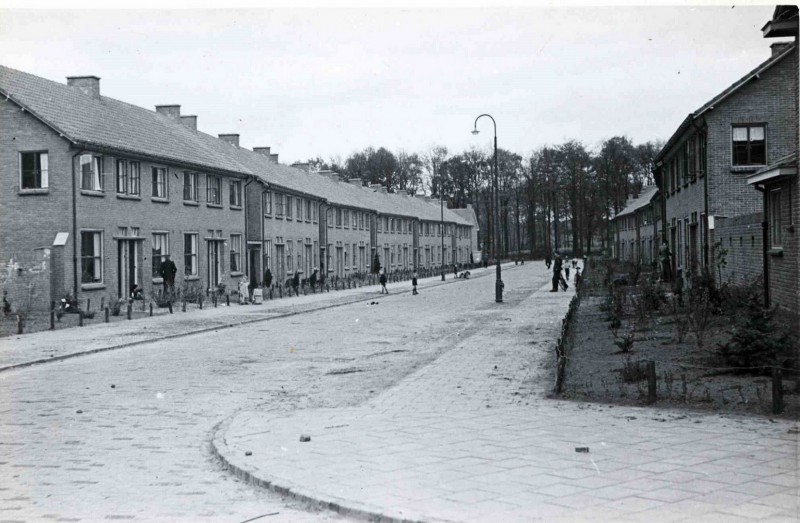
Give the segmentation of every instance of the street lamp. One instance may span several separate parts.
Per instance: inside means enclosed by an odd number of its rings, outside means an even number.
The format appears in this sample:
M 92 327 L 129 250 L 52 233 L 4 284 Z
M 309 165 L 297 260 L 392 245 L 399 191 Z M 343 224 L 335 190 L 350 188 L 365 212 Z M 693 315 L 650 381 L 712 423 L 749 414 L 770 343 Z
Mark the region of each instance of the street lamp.
M 445 282 L 445 265 L 444 242 L 444 234 L 443 207 L 443 180 L 442 167 L 446 166 L 447 162 L 443 162 L 439 170 L 439 177 L 438 181 L 439 187 L 440 206 L 441 218 L 440 226 L 441 246 L 441 280 Z
M 486 116 L 492 120 L 494 127 L 494 178 L 493 182 L 494 186 L 494 221 L 495 223 L 494 246 L 496 262 L 496 283 L 495 287 L 496 293 L 496 303 L 502 303 L 503 299 L 503 283 L 501 277 L 500 252 L 500 245 L 499 240 L 500 236 L 499 217 L 499 194 L 497 152 L 497 142 L 496 123 L 493 117 L 488 114 L 481 114 L 475 119 L 474 128 L 472 133 L 478 135 L 477 123 L 480 118 Z

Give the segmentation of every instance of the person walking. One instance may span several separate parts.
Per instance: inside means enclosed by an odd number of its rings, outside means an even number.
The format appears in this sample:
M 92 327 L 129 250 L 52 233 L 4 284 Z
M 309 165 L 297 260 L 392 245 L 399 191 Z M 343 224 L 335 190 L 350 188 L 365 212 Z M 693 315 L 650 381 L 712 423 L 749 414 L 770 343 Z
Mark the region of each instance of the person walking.
M 271 288 L 272 284 L 272 279 L 273 279 L 271 271 L 268 267 L 265 271 L 264 278 L 264 287 L 268 289 Z
M 387 278 L 384 270 L 383 267 L 380 271 L 379 281 L 381 286 L 381 294 L 389 294 L 388 290 L 386 287 Z
M 162 278 L 165 292 L 170 294 L 174 292 L 175 276 L 177 272 L 177 268 L 175 264 L 170 258 L 160 264 L 159 270 L 159 274 Z
M 558 292 L 558 288 L 560 285 L 565 292 L 568 287 L 562 275 L 563 260 L 557 250 L 553 261 L 553 267 L 552 288 L 549 292 Z
M 545 261 L 547 269 L 549 269 L 551 268 L 552 260 L 550 254 L 548 253 L 545 258 Z
M 418 283 L 418 279 L 417 272 L 415 271 L 412 276 L 412 295 L 416 295 L 418 294 L 417 287 Z
M 300 280 L 299 271 L 296 271 L 292 279 L 291 283 L 295 293 L 295 295 L 299 295 L 298 288 L 299 290 Z
M 312 291 L 315 291 L 316 284 L 317 282 L 317 270 L 318 269 L 314 268 L 312 274 L 309 279 L 309 283 L 312 289 Z

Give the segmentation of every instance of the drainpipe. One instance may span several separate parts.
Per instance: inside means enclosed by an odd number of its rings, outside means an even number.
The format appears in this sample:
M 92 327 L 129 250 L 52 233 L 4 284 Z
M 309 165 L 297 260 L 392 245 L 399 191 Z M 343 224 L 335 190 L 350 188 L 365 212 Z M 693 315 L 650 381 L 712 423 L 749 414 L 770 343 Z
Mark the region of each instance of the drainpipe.
M 75 300 L 78 301 L 78 280 L 77 257 L 77 212 L 76 208 L 77 202 L 77 198 L 76 194 L 77 188 L 75 165 L 75 158 L 84 153 L 81 150 L 72 156 L 72 227 L 73 269 L 73 295 Z
M 259 216 L 260 222 L 260 232 L 259 245 L 261 246 L 262 252 L 261 262 L 262 262 L 261 270 L 259 276 L 263 277 L 266 269 L 263 265 L 264 257 L 268 254 L 264 250 L 264 222 L 265 224 L 264 215 L 264 196 L 268 190 L 265 184 L 261 191 L 260 204 L 260 209 L 261 211 Z
M 767 212 L 768 212 L 767 203 L 767 193 L 765 189 L 756 185 L 756 187 L 763 195 L 762 203 L 763 215 L 761 224 L 762 228 L 762 249 L 764 305 L 765 308 L 769 308 L 771 300 L 770 298 L 769 281 L 769 246 Z

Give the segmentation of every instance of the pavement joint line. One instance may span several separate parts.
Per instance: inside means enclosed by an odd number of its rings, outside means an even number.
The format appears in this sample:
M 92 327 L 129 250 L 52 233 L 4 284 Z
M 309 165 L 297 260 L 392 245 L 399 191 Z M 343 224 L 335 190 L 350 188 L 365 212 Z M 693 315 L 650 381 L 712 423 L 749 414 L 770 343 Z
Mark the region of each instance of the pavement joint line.
M 212 454 L 222 467 L 244 482 L 257 488 L 261 488 L 315 507 L 326 509 L 343 516 L 375 523 L 430 523 L 425 520 L 399 517 L 379 512 L 358 501 L 321 499 L 303 491 L 303 487 L 299 486 L 288 480 L 284 480 L 283 486 L 273 481 L 258 477 L 253 473 L 227 460 L 219 449 L 220 445 L 226 445 L 225 436 L 232 422 L 241 412 L 237 411 L 213 427 L 211 433 L 210 445 Z M 432 521 L 447 523 L 452 520 L 437 518 Z M 351 506 L 353 504 L 362 506 Z
M 224 435 L 236 415 L 234 414 L 225 420 L 217 424 L 212 430 L 213 437 L 210 442 L 212 454 L 225 469 L 244 482 L 257 488 L 261 488 L 308 505 L 313 507 L 331 511 L 343 516 L 374 523 L 428 523 L 423 520 L 394 517 L 364 508 L 359 508 L 347 506 L 338 501 L 320 499 L 306 493 L 302 492 L 302 488 L 287 481 L 288 485 L 279 485 L 272 481 L 263 479 L 244 469 L 226 460 L 218 449 L 217 440 L 224 439 Z
M 200 334 L 261 322 L 285 318 L 297 315 L 325 310 L 375 299 L 374 295 L 366 298 L 325 305 L 300 311 L 295 311 L 267 317 L 250 319 L 178 333 L 165 335 L 143 340 L 136 341 L 67 354 L 0 367 L 0 373 L 50 363 L 62 361 L 83 356 L 87 356 L 104 352 L 132 347 L 145 344 Z M 452 278 L 444 282 L 437 280 L 427 287 L 431 288 L 443 285 L 456 283 L 459 278 Z M 494 273 L 491 270 L 476 274 L 476 278 L 482 278 Z M 411 293 L 411 290 L 402 290 L 391 294 L 398 295 Z M 437 278 L 440 276 L 433 276 L 430 278 Z

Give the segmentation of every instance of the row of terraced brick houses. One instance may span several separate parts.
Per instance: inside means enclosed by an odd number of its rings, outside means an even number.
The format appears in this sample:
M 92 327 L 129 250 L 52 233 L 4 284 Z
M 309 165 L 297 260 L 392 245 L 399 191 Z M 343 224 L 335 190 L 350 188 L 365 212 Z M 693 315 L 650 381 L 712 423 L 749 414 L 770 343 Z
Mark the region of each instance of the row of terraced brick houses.
M 453 211 L 426 197 L 387 192 L 385 187 L 363 185 L 360 180 L 341 180 L 337 174 L 310 172 L 307 165 L 284 166 L 267 147 L 249 150 L 239 146 L 239 134 L 222 134 L 215 138 L 198 130 L 196 116 L 182 115 L 178 105 L 157 106 L 155 112 L 100 95 L 100 78 L 89 76 L 68 78 L 65 85 L 0 65 L 0 286 L 15 309 L 43 308 L 67 294 L 97 301 L 126 297 L 135 284 L 150 296 L 163 288 L 160 267 L 168 258 L 177 265 L 176 286 L 203 291 L 234 288 L 243 275 L 259 286 L 269 268 L 275 285 L 299 273 L 304 280 L 316 269 L 321 277 L 354 277 L 370 272 L 376 255 L 382 268 L 389 272 L 464 264 L 472 260 L 476 222 L 472 209 Z
M 780 306 L 800 318 L 800 256 L 796 226 L 800 216 L 800 188 L 798 184 L 798 149 L 800 145 L 800 102 L 798 54 L 798 6 L 777 6 L 771 19 L 762 29 L 764 38 L 790 38 L 771 45 L 771 56 L 697 110 L 687 116 L 655 158 L 655 178 L 657 187 L 647 187 L 614 218 L 616 236 L 615 255 L 621 259 L 634 262 L 650 262 L 658 259 L 659 246 L 665 239 L 671 253 L 671 274 L 688 285 L 691 276 L 706 267 L 717 281 L 744 285 L 762 279 L 766 306 Z

